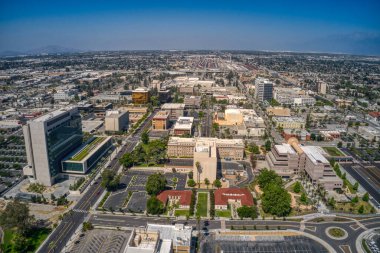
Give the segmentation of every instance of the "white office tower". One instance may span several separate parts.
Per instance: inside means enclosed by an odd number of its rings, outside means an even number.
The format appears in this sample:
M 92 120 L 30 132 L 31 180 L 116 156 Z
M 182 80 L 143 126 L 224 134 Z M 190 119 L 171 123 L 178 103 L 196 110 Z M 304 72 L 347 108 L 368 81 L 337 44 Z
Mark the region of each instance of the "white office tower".
M 61 160 L 82 143 L 82 138 L 81 119 L 77 107 L 68 107 L 68 108 L 56 110 L 47 114 L 30 121 L 23 127 L 28 165 L 24 169 L 24 175 L 34 178 L 38 182 L 48 186 L 52 186 L 59 177 L 61 170 Z

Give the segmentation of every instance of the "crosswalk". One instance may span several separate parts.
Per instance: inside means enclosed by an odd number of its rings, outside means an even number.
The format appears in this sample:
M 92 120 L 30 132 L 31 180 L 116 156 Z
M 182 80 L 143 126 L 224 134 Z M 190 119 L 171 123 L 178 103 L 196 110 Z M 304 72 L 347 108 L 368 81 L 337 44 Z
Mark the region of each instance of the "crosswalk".
M 86 210 L 76 209 L 72 209 L 72 211 L 77 212 L 84 213 L 88 213 L 90 212 Z

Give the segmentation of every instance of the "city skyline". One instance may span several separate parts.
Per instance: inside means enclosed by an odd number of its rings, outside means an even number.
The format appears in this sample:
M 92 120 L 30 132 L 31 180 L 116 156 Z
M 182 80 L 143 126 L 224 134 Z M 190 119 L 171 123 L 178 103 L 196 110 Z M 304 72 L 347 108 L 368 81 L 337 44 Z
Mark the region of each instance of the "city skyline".
M 376 13 L 380 6 L 378 2 L 369 0 L 363 2 L 349 1 L 330 3 L 326 1 L 315 3 L 305 3 L 298 1 L 286 4 L 276 1 L 269 3 L 242 1 L 235 2 L 223 1 L 202 3 L 198 1 L 180 3 L 172 1 L 135 3 L 115 1 L 105 3 L 100 1 L 76 3 L 68 0 L 64 4 L 41 1 L 37 4 L 24 1 L 1 3 L 0 34 L 0 52 L 11 51 L 37 53 L 49 45 L 57 45 L 49 49 L 55 51 L 140 50 L 251 50 L 340 53 L 374 55 L 380 55 L 380 20 Z

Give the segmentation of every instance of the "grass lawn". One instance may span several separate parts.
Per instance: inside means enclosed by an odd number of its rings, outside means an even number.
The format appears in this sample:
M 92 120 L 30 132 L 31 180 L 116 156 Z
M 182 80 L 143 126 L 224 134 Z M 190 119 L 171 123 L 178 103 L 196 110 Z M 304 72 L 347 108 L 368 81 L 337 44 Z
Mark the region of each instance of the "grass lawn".
M 339 212 L 339 211 L 344 212 L 353 213 L 358 214 L 358 210 L 362 204 L 364 208 L 364 210 L 363 214 L 367 214 L 371 213 L 372 209 L 372 206 L 367 202 L 361 200 L 357 203 L 353 204 L 350 202 L 337 202 L 334 209 Z
M 105 140 L 105 137 L 96 137 L 89 143 L 78 153 L 74 155 L 71 159 L 73 161 L 80 161 L 84 158 L 100 143 L 104 140 Z
M 30 235 L 27 236 L 27 242 L 29 246 L 28 248 L 28 252 L 34 252 L 47 237 L 51 231 L 51 229 L 47 228 L 41 228 L 37 229 L 33 229 Z M 17 251 L 13 249 L 13 243 L 14 245 L 13 239 L 15 235 L 15 231 L 11 229 L 6 229 L 4 232 L 4 243 L 3 241 L 4 247 L 4 253 L 16 253 Z
M 207 217 L 207 212 L 208 194 L 206 193 L 198 193 L 198 199 L 197 210 L 197 214 L 198 214 L 203 217 Z
M 216 211 L 216 216 L 219 217 L 231 218 L 231 211 L 229 210 L 216 210 L 215 213 Z
M 324 150 L 331 156 L 345 156 L 340 150 L 334 147 L 323 147 Z
M 185 216 L 189 215 L 189 210 L 175 210 L 175 216 Z
M 345 233 L 342 229 L 338 228 L 332 228 L 328 230 L 328 233 L 332 236 L 338 238 L 340 238 L 344 236 L 345 234 Z

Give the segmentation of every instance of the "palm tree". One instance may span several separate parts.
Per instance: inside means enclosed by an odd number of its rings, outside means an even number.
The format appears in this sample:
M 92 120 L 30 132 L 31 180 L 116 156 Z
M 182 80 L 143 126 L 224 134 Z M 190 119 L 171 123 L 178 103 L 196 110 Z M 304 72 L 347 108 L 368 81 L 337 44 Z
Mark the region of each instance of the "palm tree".
M 205 178 L 204 181 L 205 185 L 206 183 L 207 188 L 207 190 L 210 184 L 210 182 L 208 178 Z
M 195 165 L 197 169 L 197 178 L 198 188 L 200 188 L 200 174 L 202 173 L 202 169 L 199 161 L 197 161 Z

